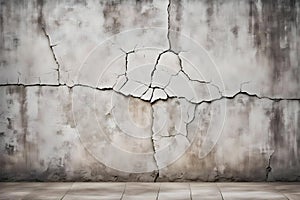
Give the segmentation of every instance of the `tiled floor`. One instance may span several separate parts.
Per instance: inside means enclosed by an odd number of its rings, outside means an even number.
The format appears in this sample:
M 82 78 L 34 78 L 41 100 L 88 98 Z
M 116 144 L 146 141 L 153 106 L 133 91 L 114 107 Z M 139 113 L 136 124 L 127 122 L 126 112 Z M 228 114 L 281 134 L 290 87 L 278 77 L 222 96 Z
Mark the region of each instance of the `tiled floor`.
M 35 200 L 39 199 L 56 200 L 121 200 L 170 200 L 224 200 L 253 200 L 257 199 L 264 200 L 300 200 L 300 183 L 243 183 L 130 183 L 78 183 L 29 183 L 19 182 L 17 183 L 0 183 L 0 199 L 7 200 L 15 200 L 22 199 Z

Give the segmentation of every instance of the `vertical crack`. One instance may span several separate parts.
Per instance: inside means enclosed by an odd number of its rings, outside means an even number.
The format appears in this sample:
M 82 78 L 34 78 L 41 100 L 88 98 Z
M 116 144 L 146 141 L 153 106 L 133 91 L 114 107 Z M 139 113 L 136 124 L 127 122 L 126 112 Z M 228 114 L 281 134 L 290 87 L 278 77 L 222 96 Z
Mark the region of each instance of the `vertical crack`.
M 127 52 L 121 48 L 120 49 L 124 54 L 125 52 L 125 72 L 122 74 L 118 75 L 117 79 L 122 76 L 125 76 L 125 80 L 126 79 L 124 83 L 123 83 L 119 89 L 119 91 L 122 89 L 129 80 L 128 77 L 128 58 L 129 54 L 134 53 L 135 53 L 135 49 L 136 47 L 132 50 Z M 113 87 L 117 84 L 118 81 L 117 80 Z
M 191 142 L 188 137 L 189 135 L 188 130 L 188 126 L 194 121 L 197 107 L 197 105 L 192 105 L 194 106 L 193 110 L 193 114 L 191 119 L 190 120 L 189 109 L 188 109 L 187 113 L 188 117 L 188 121 L 187 122 L 183 122 L 185 123 L 186 135 L 187 136 L 185 136 L 190 143 L 191 143 Z
M 272 171 L 271 162 L 272 157 L 275 151 L 273 151 L 271 155 L 270 155 L 268 160 L 268 164 L 266 168 L 266 177 L 265 181 L 268 181 L 270 171 L 271 172 Z
M 48 43 L 48 45 L 52 54 L 54 60 L 57 66 L 57 70 L 56 68 L 57 74 L 57 79 L 59 85 L 60 83 L 60 65 L 59 63 L 56 55 L 53 48 L 58 45 L 56 44 L 51 44 L 51 40 L 49 35 L 46 30 L 44 26 L 41 27 L 41 28 L 44 34 L 47 39 Z
M 157 180 L 159 177 L 159 168 L 158 163 L 155 156 L 156 152 L 154 141 L 154 128 L 153 130 L 154 126 L 154 111 L 153 106 L 151 103 L 152 116 L 151 129 L 152 133 L 151 140 L 153 152 L 153 158 L 157 168 L 157 172 L 155 177 L 154 178 L 153 182 L 157 182 Z
M 224 198 L 220 188 L 217 183 L 216 185 L 218 190 L 220 194 L 222 200 L 224 200 Z
M 74 181 L 69 188 L 65 193 L 60 199 L 61 200 L 63 200 L 66 195 L 70 192 L 74 184 Z
M 189 182 L 189 188 L 190 200 L 194 199 L 192 197 L 192 192 L 191 187 Z
M 171 29 L 170 24 L 170 16 L 171 4 L 171 0 L 169 0 L 167 8 L 168 20 L 168 25 L 167 29 L 168 27 L 167 36 L 169 47 L 170 50 L 171 48 L 170 33 L 170 27 Z
M 160 199 L 159 198 L 159 196 L 161 185 L 161 184 L 159 184 L 158 192 L 157 193 L 156 200 Z
M 126 183 L 125 183 L 123 191 L 121 196 L 120 199 L 121 200 L 123 199 L 125 193 L 126 187 L 127 186 Z

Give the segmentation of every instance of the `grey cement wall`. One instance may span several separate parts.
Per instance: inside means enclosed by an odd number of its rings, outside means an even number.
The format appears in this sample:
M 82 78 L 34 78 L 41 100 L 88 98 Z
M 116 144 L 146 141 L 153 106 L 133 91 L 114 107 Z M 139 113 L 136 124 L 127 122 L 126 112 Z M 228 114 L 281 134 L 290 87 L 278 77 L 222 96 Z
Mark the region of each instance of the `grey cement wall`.
M 43 0 L 29 1 L 1 0 L 0 13 L 0 181 L 32 180 L 53 181 L 272 181 L 300 181 L 300 51 L 300 2 L 293 0 L 206 1 L 176 0 L 121 1 L 81 0 L 48 1 Z

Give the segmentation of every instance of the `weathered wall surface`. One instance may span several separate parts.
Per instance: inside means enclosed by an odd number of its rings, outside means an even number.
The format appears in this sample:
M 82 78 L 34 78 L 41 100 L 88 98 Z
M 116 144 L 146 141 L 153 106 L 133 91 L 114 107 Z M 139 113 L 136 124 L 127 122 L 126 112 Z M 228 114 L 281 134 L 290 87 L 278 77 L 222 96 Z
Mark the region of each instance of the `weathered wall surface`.
M 27 180 L 56 181 L 60 180 L 127 181 L 300 181 L 300 173 L 300 2 L 293 0 L 204 1 L 178 0 L 121 1 L 81 0 L 49 1 L 44 0 L 20 1 L 2 1 L 0 9 L 0 175 L 0 181 Z

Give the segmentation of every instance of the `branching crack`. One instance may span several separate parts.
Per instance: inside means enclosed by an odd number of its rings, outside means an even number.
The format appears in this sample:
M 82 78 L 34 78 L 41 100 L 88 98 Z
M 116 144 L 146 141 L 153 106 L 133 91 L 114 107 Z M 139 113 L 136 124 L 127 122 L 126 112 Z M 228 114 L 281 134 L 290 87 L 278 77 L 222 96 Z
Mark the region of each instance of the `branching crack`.
M 51 41 L 50 37 L 46 30 L 44 26 L 41 27 L 41 28 L 44 34 L 47 39 L 48 43 L 48 45 L 52 54 L 54 60 L 57 66 L 57 70 L 56 68 L 57 74 L 57 81 L 59 85 L 60 83 L 60 65 L 59 63 L 56 55 L 53 48 L 58 45 L 56 44 L 52 44 Z
M 168 98 L 164 99 L 158 99 L 154 101 L 148 100 L 141 98 L 143 95 L 137 97 L 130 94 L 126 95 L 121 92 L 116 90 L 112 87 L 100 87 L 84 84 L 76 83 L 78 84 L 69 85 L 65 83 L 53 84 L 35 83 L 31 84 L 15 83 L 3 83 L 5 84 L 0 84 L 0 87 L 12 86 L 29 87 L 67 87 L 70 89 L 77 87 L 83 87 L 97 90 L 102 91 L 110 91 L 108 90 L 114 91 L 114 92 L 124 96 L 127 97 L 137 98 L 145 102 L 147 102 L 153 105 L 160 101 L 166 101 L 169 99 L 183 99 L 194 105 L 199 105 L 203 103 L 211 103 L 224 99 L 234 99 L 236 96 L 241 95 L 245 95 L 251 97 L 253 97 L 259 99 L 265 99 L 277 102 L 282 101 L 300 101 L 300 98 L 288 98 L 276 97 L 260 96 L 256 94 L 252 94 L 245 91 L 240 91 L 236 93 L 231 96 L 224 95 L 218 98 L 217 98 L 210 100 L 203 100 L 199 102 L 195 102 L 191 101 L 185 97 L 173 96 L 172 97 L 168 96 Z M 157 87 L 155 85 L 154 89 L 161 89 L 163 88 Z
M 179 56 L 179 53 L 177 53 L 170 49 L 167 49 L 160 53 L 157 58 L 153 69 L 151 72 L 150 76 L 150 84 L 145 86 L 147 86 L 147 89 L 141 94 L 139 98 L 142 98 L 151 88 L 152 90 L 150 101 L 151 103 L 155 103 L 157 101 L 162 99 L 157 99 L 153 100 L 153 95 L 155 91 L 155 89 L 160 90 L 162 90 L 165 94 L 167 98 L 166 99 L 173 97 L 174 96 L 172 96 L 166 92 L 166 88 L 168 87 L 171 82 L 172 78 L 179 75 L 180 71 L 181 72 L 191 81 L 194 81 L 203 84 L 210 84 L 210 82 L 199 80 L 195 80 L 190 78 L 190 77 L 183 69 L 181 60 Z M 169 52 L 174 54 L 177 56 L 178 56 L 179 61 L 180 69 L 176 74 L 172 74 L 169 79 L 166 85 L 164 86 L 153 86 L 153 78 L 157 69 L 157 67 L 161 58 L 162 55 Z
M 125 80 L 126 79 L 124 83 L 123 83 L 119 89 L 119 91 L 125 86 L 129 79 L 128 76 L 128 58 L 129 54 L 134 53 L 135 53 L 135 49 L 136 47 L 132 50 L 127 52 L 121 48 L 120 49 L 121 51 L 125 53 L 125 72 L 122 74 L 118 75 L 117 79 L 118 81 L 119 77 L 124 76 L 125 76 Z M 117 83 L 117 80 L 116 82 L 114 85 L 118 84 Z
M 177 76 L 179 72 L 181 72 L 187 77 L 189 81 L 193 82 L 197 82 L 203 84 L 209 84 L 212 82 L 210 81 L 205 81 L 201 80 L 193 79 L 183 70 L 182 61 L 182 60 L 179 55 L 181 53 L 179 52 L 180 53 L 172 52 L 176 55 L 177 55 L 179 62 L 180 69 L 177 74 Z
M 170 16 L 171 4 L 171 0 L 169 0 L 167 8 L 168 20 L 168 28 L 167 37 L 169 44 L 169 48 L 161 52 L 156 59 L 154 66 L 150 74 L 150 83 L 148 84 L 142 83 L 142 82 L 130 79 L 131 80 L 147 87 L 143 93 L 139 96 L 134 96 L 142 100 L 149 102 L 153 104 L 158 101 L 162 100 L 166 100 L 170 98 L 176 98 L 176 96 L 168 93 L 166 89 L 170 84 L 172 80 L 173 77 L 178 76 L 180 72 L 190 81 L 193 82 L 197 82 L 201 84 L 210 84 L 218 89 L 221 97 L 223 95 L 222 94 L 218 86 L 211 83 L 211 81 L 205 81 L 194 79 L 191 78 L 184 70 L 182 65 L 182 61 L 179 55 L 180 52 L 175 52 L 175 51 L 171 49 L 171 43 L 169 35 L 170 33 Z M 165 86 L 153 86 L 153 80 L 160 60 L 163 54 L 167 53 L 169 52 L 174 54 L 178 57 L 180 69 L 176 74 L 171 74 L 170 78 Z M 118 91 L 122 91 L 121 90 L 126 84 L 129 80 L 128 75 L 128 55 L 132 53 L 135 53 L 135 48 L 127 53 L 125 50 L 121 49 L 125 54 L 125 72 L 117 77 L 117 80 L 122 76 L 125 76 L 125 80 L 119 88 Z M 165 96 L 164 98 L 155 98 L 154 94 L 156 93 L 154 92 L 161 90 Z M 116 82 L 112 88 L 117 84 L 117 81 Z M 147 98 L 146 97 L 146 96 L 150 96 L 151 97 Z M 190 102 L 191 100 L 186 99 Z

